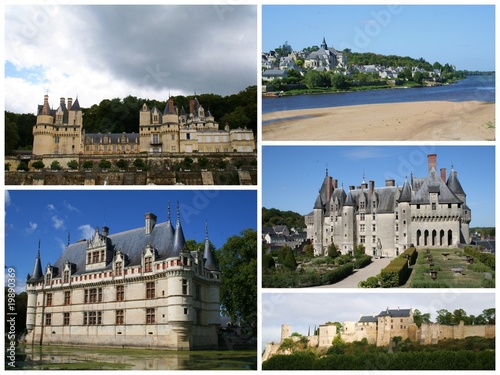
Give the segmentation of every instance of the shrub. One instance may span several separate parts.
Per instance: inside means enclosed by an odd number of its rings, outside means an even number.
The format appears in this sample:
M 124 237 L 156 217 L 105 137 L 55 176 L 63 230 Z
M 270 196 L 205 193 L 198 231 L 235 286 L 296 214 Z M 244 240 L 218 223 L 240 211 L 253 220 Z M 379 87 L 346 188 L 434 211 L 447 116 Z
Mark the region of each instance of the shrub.
M 9 171 L 10 169 L 11 164 L 9 163 L 5 163 L 5 171 Z
M 193 163 L 193 159 L 191 157 L 187 156 L 184 159 L 183 163 L 185 168 L 186 169 L 190 169 Z
M 111 167 L 111 163 L 110 161 L 105 159 L 101 159 L 101 160 L 98 165 L 100 167 L 98 168 L 105 169 L 109 169 Z
M 387 266 L 381 270 L 380 277 L 380 285 L 385 288 L 390 287 L 397 287 L 403 285 L 408 279 L 410 275 L 410 270 L 406 258 L 397 257 Z
M 206 157 L 202 156 L 203 157 L 198 158 L 198 163 L 200 167 L 200 168 L 205 169 L 207 166 L 209 161 Z
M 28 164 L 26 163 L 27 162 L 21 161 L 17 167 L 16 169 L 19 170 L 28 171 L 29 169 Z
M 51 170 L 61 170 L 62 168 L 59 162 L 60 161 L 54 160 L 51 164 L 50 166 Z
M 335 258 L 340 255 L 337 249 L 337 246 L 333 243 L 329 245 L 328 250 L 328 256 L 332 258 Z
M 83 163 L 82 167 L 85 169 L 92 169 L 94 164 L 93 161 L 89 160 L 87 160 Z
M 119 159 L 119 160 L 115 162 L 116 167 L 123 170 L 123 169 L 127 169 L 128 165 L 128 161 L 127 161 L 123 159 Z
M 375 288 L 379 287 L 379 282 L 377 277 L 373 276 L 372 276 L 367 279 L 367 280 L 359 282 L 358 287 L 365 288 Z
M 264 254 L 262 257 L 262 268 L 263 270 L 274 269 L 275 267 L 275 263 L 274 259 L 271 255 L 267 254 Z
M 357 256 L 354 262 L 354 268 L 356 269 L 360 269 L 365 267 L 372 263 L 372 257 L 368 255 Z
M 290 249 L 287 253 L 285 258 L 283 262 L 283 265 L 288 268 L 294 270 L 297 268 L 297 263 L 292 249 Z
M 78 169 L 78 161 L 73 159 L 74 160 L 69 161 L 67 164 L 68 168 L 71 168 L 69 169 L 74 170 Z
M 37 160 L 32 163 L 32 167 L 36 169 L 42 169 L 46 166 L 45 165 L 41 160 Z
M 486 288 L 495 288 L 495 280 L 493 279 L 483 279 L 481 282 L 481 287 Z
M 133 166 L 137 168 L 138 169 L 144 169 L 146 165 L 143 159 L 141 158 L 136 158 L 133 162 Z
M 415 264 L 418 256 L 418 253 L 415 247 L 411 247 L 407 249 L 400 255 L 400 256 L 408 259 L 411 265 Z
M 353 270 L 353 265 L 352 263 L 348 263 L 346 264 L 338 267 L 333 270 L 327 271 L 322 275 L 321 280 L 321 284 L 323 285 L 327 285 L 335 283 L 343 279 L 352 274 Z
M 217 165 L 218 169 L 225 169 L 226 167 L 226 162 L 224 160 L 220 160 Z
M 477 250 L 469 246 L 465 246 L 464 249 L 464 253 L 471 256 L 482 263 L 494 270 L 495 270 L 495 255 L 488 253 L 484 253 Z
M 243 166 L 244 162 L 243 160 L 238 158 L 239 159 L 237 159 L 233 162 L 233 166 L 234 165 L 236 169 L 240 169 Z

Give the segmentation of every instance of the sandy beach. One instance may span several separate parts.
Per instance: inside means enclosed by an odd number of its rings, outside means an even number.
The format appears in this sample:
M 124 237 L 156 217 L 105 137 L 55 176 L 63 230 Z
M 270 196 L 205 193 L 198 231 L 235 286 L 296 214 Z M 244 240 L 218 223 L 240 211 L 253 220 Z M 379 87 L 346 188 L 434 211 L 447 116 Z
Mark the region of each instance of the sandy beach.
M 263 114 L 263 121 L 276 121 L 262 126 L 262 141 L 310 141 L 354 141 L 358 140 L 367 141 L 410 141 L 414 140 L 425 141 L 461 141 L 484 140 L 491 141 L 495 140 L 495 103 L 487 103 L 475 101 L 460 102 L 438 101 L 416 102 L 364 105 L 285 111 Z

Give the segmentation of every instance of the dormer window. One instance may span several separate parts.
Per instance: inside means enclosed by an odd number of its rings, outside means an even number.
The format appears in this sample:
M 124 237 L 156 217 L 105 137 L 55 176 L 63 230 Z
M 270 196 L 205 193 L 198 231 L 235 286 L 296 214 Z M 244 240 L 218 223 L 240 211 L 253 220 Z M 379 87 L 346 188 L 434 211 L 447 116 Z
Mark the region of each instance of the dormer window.
M 151 272 L 152 270 L 152 256 L 146 256 L 144 260 L 144 268 L 145 272 Z
M 121 276 L 123 271 L 123 264 L 120 260 L 120 262 L 116 262 L 115 265 L 115 275 L 117 276 Z
M 52 276 L 50 273 L 46 275 L 45 280 L 45 284 L 46 286 L 50 286 L 52 281 Z
M 63 277 L 63 283 L 68 283 L 69 281 L 69 275 L 70 273 L 67 269 L 65 272 L 64 270 Z

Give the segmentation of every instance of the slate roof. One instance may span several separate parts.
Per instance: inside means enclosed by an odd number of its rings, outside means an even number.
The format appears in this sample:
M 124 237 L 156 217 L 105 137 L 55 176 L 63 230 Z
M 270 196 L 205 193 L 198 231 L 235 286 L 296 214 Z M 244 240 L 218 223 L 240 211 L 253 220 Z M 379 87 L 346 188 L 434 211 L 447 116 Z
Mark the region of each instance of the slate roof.
M 381 312 L 378 316 L 381 317 L 386 317 L 384 316 L 391 317 L 409 317 L 411 312 L 411 309 L 391 309 L 387 308 L 386 310 Z
M 101 144 L 101 141 L 106 135 L 109 139 L 109 143 L 102 143 L 106 145 L 109 144 L 125 144 L 120 142 L 122 136 L 124 135 L 129 140 L 128 144 L 134 144 L 139 143 L 140 135 L 139 133 L 104 133 L 106 134 L 100 133 L 85 133 L 84 144 Z
M 461 195 L 465 196 L 466 195 L 458 179 L 456 171 L 452 170 L 449 176 L 448 180 L 446 184 L 451 191 L 455 194 L 457 195 Z
M 438 201 L 440 204 L 463 203 L 463 201 L 456 196 L 448 187 L 441 178 L 436 172 L 435 168 L 431 168 L 429 175 L 423 182 L 420 187 L 415 193 L 413 198 L 411 202 L 413 204 L 430 204 L 429 197 L 429 193 L 438 193 Z
M 185 246 L 185 240 L 182 227 L 179 221 L 174 229 L 169 219 L 167 222 L 156 224 L 150 234 L 146 234 L 145 226 L 138 228 L 114 234 L 107 235 L 108 249 L 114 252 L 119 251 L 126 256 L 126 260 L 125 267 L 136 266 L 140 265 L 143 250 L 149 245 L 156 250 L 156 255 L 155 260 L 162 260 L 179 256 L 180 252 Z M 53 277 L 61 277 L 60 273 L 64 268 L 64 264 L 67 262 L 71 263 L 73 268 L 72 275 L 79 275 L 85 273 L 87 241 L 82 241 L 68 246 L 53 266 Z M 214 257 L 206 243 L 203 256 L 205 267 L 210 270 L 219 270 Z M 34 272 L 29 281 L 33 282 L 42 277 L 40 258 L 38 254 L 35 264 Z M 106 265 L 100 269 L 93 268 L 91 272 L 108 270 L 112 270 L 112 262 L 110 259 Z M 102 234 L 96 233 L 96 235 L 102 236 Z M 206 240 L 208 242 L 208 233 Z
M 35 263 L 32 274 L 28 279 L 27 282 L 36 282 L 43 277 L 43 274 L 41 264 L 40 249 L 38 249 L 37 257 L 36 258 Z
M 373 316 L 369 315 L 371 316 L 361 316 L 359 320 L 359 322 L 378 322 L 378 316 Z

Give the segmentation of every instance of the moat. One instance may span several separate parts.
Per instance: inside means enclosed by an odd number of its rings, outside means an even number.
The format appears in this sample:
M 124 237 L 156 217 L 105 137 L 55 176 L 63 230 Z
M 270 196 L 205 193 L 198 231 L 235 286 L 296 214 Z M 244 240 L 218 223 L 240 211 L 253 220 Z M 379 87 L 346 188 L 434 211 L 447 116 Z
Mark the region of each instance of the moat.
M 28 346 L 16 348 L 16 356 L 15 367 L 9 366 L 10 361 L 6 360 L 5 369 L 20 370 L 257 370 L 257 355 L 255 350 L 225 350 L 203 351 L 174 351 L 143 349 L 103 348 L 58 346 Z

